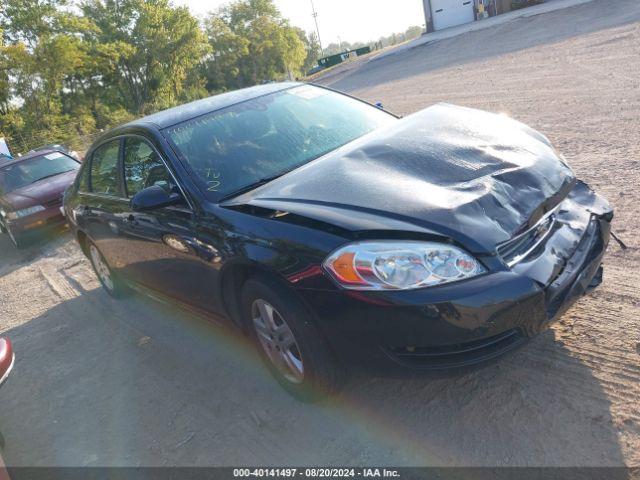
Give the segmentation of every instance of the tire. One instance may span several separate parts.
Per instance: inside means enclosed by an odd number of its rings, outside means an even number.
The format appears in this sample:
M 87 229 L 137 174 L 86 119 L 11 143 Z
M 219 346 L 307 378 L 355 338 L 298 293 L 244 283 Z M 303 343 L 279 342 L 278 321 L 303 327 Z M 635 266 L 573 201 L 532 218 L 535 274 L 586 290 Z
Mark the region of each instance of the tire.
M 17 249 L 21 249 L 24 248 L 25 244 L 24 239 L 21 235 L 17 234 L 13 234 L 11 230 L 7 227 L 6 230 L 7 234 L 8 234 L 11 241 Z
M 314 402 L 322 400 L 338 392 L 344 380 L 339 364 L 312 320 L 310 315 L 296 296 L 285 287 L 264 275 L 249 279 L 244 285 L 242 291 L 242 314 L 252 340 L 267 368 L 282 387 L 295 398 L 304 402 Z M 262 319 L 269 308 L 273 309 L 273 321 L 271 326 L 277 328 L 265 328 L 265 323 Z M 292 343 L 285 352 L 285 345 Z M 271 339 L 266 338 L 268 333 L 272 334 Z M 281 335 L 274 335 L 277 330 Z
M 91 241 L 87 241 L 87 254 L 96 275 L 102 286 L 110 296 L 117 299 L 126 297 L 128 295 L 129 291 L 125 284 L 119 279 L 109 266 L 100 251 Z

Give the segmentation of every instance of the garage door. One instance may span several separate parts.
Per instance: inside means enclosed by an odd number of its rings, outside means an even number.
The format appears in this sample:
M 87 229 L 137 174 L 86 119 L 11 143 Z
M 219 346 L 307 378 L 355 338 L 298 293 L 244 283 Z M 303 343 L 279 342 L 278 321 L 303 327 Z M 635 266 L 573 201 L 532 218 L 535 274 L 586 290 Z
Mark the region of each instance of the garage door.
M 440 30 L 445 28 L 472 22 L 474 21 L 473 0 L 432 0 L 432 6 L 434 30 Z

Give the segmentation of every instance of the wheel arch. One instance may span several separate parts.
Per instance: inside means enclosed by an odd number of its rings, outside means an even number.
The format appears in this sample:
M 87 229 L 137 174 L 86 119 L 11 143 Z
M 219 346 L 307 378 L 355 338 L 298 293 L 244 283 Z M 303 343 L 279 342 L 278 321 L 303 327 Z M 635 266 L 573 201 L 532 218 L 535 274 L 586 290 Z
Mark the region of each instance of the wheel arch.
M 246 260 L 238 260 L 225 265 L 220 274 L 219 295 L 224 311 L 234 324 L 246 332 L 246 325 L 242 318 L 241 297 L 242 287 L 249 278 L 262 277 L 278 283 L 284 286 L 288 286 L 286 281 L 279 273 L 263 264 L 254 261 Z
M 77 230 L 76 234 L 76 238 L 79 244 L 84 255 L 88 258 L 89 254 L 88 249 L 88 244 L 91 240 L 85 232 L 81 230 Z

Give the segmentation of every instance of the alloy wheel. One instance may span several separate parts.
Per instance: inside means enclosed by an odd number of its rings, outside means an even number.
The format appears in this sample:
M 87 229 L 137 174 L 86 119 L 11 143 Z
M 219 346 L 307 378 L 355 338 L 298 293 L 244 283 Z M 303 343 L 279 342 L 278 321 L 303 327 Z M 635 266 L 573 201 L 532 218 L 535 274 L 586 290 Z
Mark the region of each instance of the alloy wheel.
M 252 305 L 252 316 L 254 327 L 262 348 L 273 365 L 287 380 L 295 384 L 300 384 L 304 379 L 304 365 L 299 347 L 292 331 L 288 324 L 275 308 L 263 299 L 256 299 Z
M 91 260 L 98 276 L 101 281 L 106 288 L 110 291 L 114 291 L 114 284 L 111 276 L 111 272 L 108 266 L 105 262 L 100 252 L 94 245 L 90 245 L 90 252 Z

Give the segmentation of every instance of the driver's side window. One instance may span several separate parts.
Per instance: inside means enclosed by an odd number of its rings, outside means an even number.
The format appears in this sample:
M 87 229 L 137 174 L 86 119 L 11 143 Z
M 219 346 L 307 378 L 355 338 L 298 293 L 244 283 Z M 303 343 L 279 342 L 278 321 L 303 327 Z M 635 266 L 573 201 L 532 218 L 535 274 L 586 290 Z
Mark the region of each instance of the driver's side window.
M 132 197 L 141 190 L 154 185 L 158 185 L 169 191 L 174 185 L 172 178 L 165 165 L 156 152 L 145 140 L 135 137 L 125 138 L 124 151 L 124 174 L 127 193 L 128 198 Z

